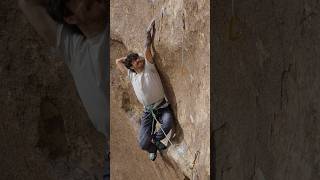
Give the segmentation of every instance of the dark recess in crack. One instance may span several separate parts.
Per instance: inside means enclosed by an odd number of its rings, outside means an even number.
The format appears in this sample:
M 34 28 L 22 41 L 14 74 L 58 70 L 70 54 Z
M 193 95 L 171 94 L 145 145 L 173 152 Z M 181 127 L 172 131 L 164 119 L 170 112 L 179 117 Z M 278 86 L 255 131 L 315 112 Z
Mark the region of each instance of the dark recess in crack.
M 288 79 L 288 74 L 291 70 L 292 64 L 289 64 L 289 65 L 288 69 L 284 70 L 283 71 L 281 75 L 281 85 L 280 100 L 280 110 L 284 109 L 283 108 L 284 103 L 288 104 L 288 96 L 287 91 L 284 86 L 286 85 L 284 84 Z

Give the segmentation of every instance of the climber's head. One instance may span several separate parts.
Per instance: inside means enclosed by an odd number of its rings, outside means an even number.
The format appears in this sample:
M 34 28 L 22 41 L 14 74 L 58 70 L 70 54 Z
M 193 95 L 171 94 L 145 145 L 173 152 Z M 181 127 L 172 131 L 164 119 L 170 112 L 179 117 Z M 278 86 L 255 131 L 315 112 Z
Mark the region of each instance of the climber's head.
M 47 6 L 47 10 L 49 14 L 56 22 L 65 24 L 72 28 L 73 30 L 77 30 L 81 32 L 79 27 L 91 26 L 99 23 L 103 23 L 105 21 L 106 11 L 106 5 L 104 0 L 49 0 Z
M 140 56 L 138 53 L 130 52 L 127 56 L 125 60 L 124 61 L 125 66 L 129 69 L 134 72 L 138 72 L 142 70 L 144 67 L 144 59 L 141 54 Z

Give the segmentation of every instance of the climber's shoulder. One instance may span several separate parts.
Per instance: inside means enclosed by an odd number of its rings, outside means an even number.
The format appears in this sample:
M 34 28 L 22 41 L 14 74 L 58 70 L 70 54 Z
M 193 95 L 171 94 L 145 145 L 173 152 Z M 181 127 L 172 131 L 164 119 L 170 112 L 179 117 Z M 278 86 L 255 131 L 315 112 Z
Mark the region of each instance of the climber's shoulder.
M 156 70 L 156 68 L 154 62 L 151 62 L 146 59 L 145 60 L 145 67 L 144 65 L 145 72 L 155 72 Z

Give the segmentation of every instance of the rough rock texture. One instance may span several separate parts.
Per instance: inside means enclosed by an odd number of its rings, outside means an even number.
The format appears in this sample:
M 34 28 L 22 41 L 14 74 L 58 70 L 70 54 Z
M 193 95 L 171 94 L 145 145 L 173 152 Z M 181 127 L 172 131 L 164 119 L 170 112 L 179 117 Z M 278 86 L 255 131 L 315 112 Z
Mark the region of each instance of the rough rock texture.
M 131 126 L 139 123 L 135 121 L 139 119 L 138 115 L 133 113 L 141 110 L 135 109 L 133 108 L 139 108 L 138 103 L 134 96 L 133 90 L 130 91 L 128 86 L 129 84 L 125 82 L 125 78 L 118 78 L 122 75 L 115 69 L 115 63 L 112 63 L 111 70 L 112 87 L 111 94 L 111 103 L 112 105 L 110 110 L 111 114 L 111 156 L 111 180 L 124 180 L 128 179 L 135 180 L 147 180 L 152 179 L 156 180 L 169 179 L 183 179 L 183 174 L 179 172 L 175 172 L 178 167 L 164 157 L 159 156 L 155 162 L 150 162 L 146 153 L 139 149 L 138 145 L 136 132 L 138 127 Z M 111 41 L 111 59 L 114 59 L 120 55 L 126 53 L 124 45 L 116 41 Z
M 232 16 L 232 6 L 231 1 L 215 1 L 213 12 L 213 30 L 214 36 L 213 40 L 214 58 L 213 78 L 214 82 L 214 125 L 213 129 L 216 161 L 215 176 L 217 180 L 287 180 L 320 180 L 320 130 L 320 102 L 319 98 L 320 86 L 320 64 L 319 58 L 320 46 L 319 25 L 320 19 L 318 15 L 320 8 L 319 1 L 314 0 L 308 1 L 299 0 L 295 1 L 286 0 L 278 1 L 249 1 L 234 1 L 234 16 Z
M 55 57 L 46 45 L 36 33 L 18 8 L 16 1 L 0 1 L 0 8 L 1 15 L 0 22 L 0 37 L 1 41 L 0 50 L 0 120 L 0 164 L 1 180 L 45 180 L 54 180 L 58 179 L 69 180 L 93 180 L 95 175 L 102 178 L 104 142 L 104 136 L 98 133 L 90 122 L 78 96 L 70 73 L 62 59 Z
M 209 104 L 210 100 L 209 89 L 209 58 L 210 54 L 209 37 L 210 12 L 208 0 L 200 1 L 166 1 L 162 0 L 156 1 L 113 1 L 111 3 L 111 108 L 111 160 L 111 169 L 114 173 L 115 164 L 125 169 L 115 169 L 120 173 L 125 173 L 134 179 L 151 179 L 150 177 L 162 179 L 183 179 L 181 173 L 188 179 L 209 179 L 210 173 L 209 158 L 210 154 L 209 143 L 209 121 L 210 109 Z M 148 162 L 146 153 L 139 149 L 137 141 L 137 135 L 142 108 L 137 100 L 130 84 L 124 75 L 119 73 L 115 68 L 115 59 L 124 56 L 130 51 L 142 52 L 145 38 L 145 31 L 152 18 L 156 18 L 156 26 L 157 32 L 154 45 L 156 52 L 155 58 L 168 98 L 172 105 L 176 118 L 176 128 L 172 140 L 174 144 L 154 163 Z M 171 174 L 172 169 L 176 170 L 176 174 Z M 127 160 L 121 159 L 130 154 Z M 149 171 L 155 172 L 151 177 Z M 136 167 L 143 167 L 142 170 Z M 131 167 L 132 162 L 135 166 Z

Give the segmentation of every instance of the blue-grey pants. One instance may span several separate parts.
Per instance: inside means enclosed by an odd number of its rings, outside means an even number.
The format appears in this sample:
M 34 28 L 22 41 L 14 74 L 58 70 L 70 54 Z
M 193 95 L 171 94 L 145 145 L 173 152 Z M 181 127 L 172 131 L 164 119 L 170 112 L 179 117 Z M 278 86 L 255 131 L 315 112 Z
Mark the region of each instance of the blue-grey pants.
M 104 169 L 103 180 L 110 180 L 110 162 L 109 147 L 107 143 L 105 147 L 104 160 Z
M 154 121 L 153 128 L 152 130 L 152 126 L 153 117 L 150 112 L 144 111 L 141 119 L 141 123 L 139 135 L 139 144 L 141 148 L 142 149 L 149 152 L 149 153 L 158 151 L 154 143 L 152 143 L 152 137 L 155 141 L 164 139 L 166 134 L 168 134 L 168 133 L 171 129 L 173 125 L 173 112 L 169 104 L 167 107 L 158 109 L 159 110 L 154 110 L 154 112 L 158 121 L 160 122 L 161 126 L 161 127 L 165 133 L 163 133 L 161 129 L 160 129 L 155 133 L 153 133 L 155 129 L 157 121 Z

